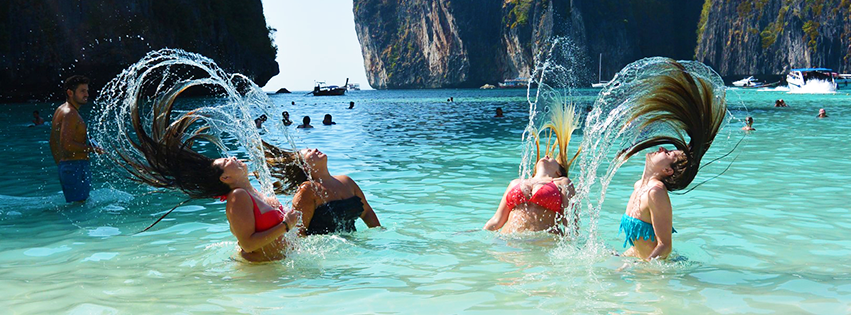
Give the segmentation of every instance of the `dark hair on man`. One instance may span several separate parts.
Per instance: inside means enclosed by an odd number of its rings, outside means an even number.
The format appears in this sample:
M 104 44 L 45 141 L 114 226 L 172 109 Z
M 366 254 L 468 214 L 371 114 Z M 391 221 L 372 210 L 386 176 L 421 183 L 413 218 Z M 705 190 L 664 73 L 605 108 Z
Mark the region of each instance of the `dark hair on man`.
M 303 119 L 303 123 L 304 125 L 308 125 L 309 124 L 311 120 L 309 116 L 304 116 Z
M 73 75 L 65 80 L 63 85 L 64 89 L 63 88 L 63 93 L 68 90 L 75 91 L 79 85 L 84 84 L 89 84 L 90 80 L 86 77 L 81 75 Z
M 723 93 L 716 98 L 714 84 L 700 77 L 696 77 L 689 73 L 683 65 L 673 60 L 669 60 L 662 65 L 665 72 L 647 79 L 646 86 L 651 86 L 653 91 L 642 96 L 635 100 L 634 111 L 629 115 L 628 123 L 639 122 L 638 129 L 643 130 L 655 124 L 666 124 L 673 127 L 678 131 L 676 136 L 656 135 L 646 139 L 641 139 L 635 144 L 619 153 L 620 158 L 626 159 L 642 150 L 658 145 L 671 144 L 684 153 L 686 158 L 672 163 L 673 174 L 661 180 L 669 191 L 681 190 L 687 187 L 697 175 L 701 160 L 719 131 L 726 115 L 726 105 Z M 683 134 L 689 135 L 689 142 L 685 141 Z

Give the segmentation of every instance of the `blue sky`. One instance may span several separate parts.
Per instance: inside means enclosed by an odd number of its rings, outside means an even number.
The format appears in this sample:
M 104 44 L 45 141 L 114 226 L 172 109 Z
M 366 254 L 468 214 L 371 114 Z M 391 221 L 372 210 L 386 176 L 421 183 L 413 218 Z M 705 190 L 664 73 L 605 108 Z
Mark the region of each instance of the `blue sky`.
M 270 26 L 277 29 L 274 41 L 278 47 L 277 60 L 281 71 L 262 88 L 267 91 L 274 91 L 282 87 L 295 91 L 303 91 L 312 90 L 315 81 L 324 81 L 332 85 L 342 85 L 348 76 L 350 83 L 359 83 L 362 89 L 369 89 L 363 63 L 363 59 L 354 26 L 353 7 L 353 0 L 329 0 L 307 1 L 281 0 L 262 0 L 266 22 Z

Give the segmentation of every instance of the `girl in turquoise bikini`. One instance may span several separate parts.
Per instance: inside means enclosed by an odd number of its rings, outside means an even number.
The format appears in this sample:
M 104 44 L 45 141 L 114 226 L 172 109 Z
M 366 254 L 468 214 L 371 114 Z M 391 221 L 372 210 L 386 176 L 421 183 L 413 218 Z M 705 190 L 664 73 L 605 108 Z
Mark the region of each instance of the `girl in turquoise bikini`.
M 712 82 L 691 73 L 680 63 L 670 60 L 662 65 L 662 74 L 646 79 L 646 86 L 651 86 L 651 91 L 637 98 L 634 102 L 626 126 L 637 127 L 639 131 L 662 124 L 677 131 L 677 136 L 655 135 L 639 140 L 619 154 L 619 158 L 626 159 L 645 149 L 666 144 L 675 146 L 677 150 L 669 150 L 663 147 L 646 154 L 645 167 L 642 178 L 635 183 L 633 192 L 621 221 L 619 232 L 625 233 L 624 247 L 632 245 L 624 254 L 646 260 L 667 258 L 672 249 L 672 233 L 676 232 L 672 226 L 672 208 L 668 192 L 686 188 L 697 175 L 702 157 L 709 148 L 720 129 L 726 114 L 723 88 L 716 87 Z M 688 143 L 683 134 L 688 136 Z

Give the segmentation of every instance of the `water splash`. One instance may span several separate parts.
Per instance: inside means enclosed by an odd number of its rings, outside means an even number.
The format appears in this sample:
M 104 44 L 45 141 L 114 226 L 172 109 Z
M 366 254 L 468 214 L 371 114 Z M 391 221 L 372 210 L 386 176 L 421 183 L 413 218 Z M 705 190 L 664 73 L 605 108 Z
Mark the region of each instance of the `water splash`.
M 799 87 L 790 84 L 788 87 L 789 94 L 832 94 L 837 93 L 836 86 L 833 82 L 825 80 L 820 80 L 812 79 L 807 81 L 803 86 Z
M 585 224 L 581 227 L 585 251 L 603 253 L 607 251 L 597 236 L 597 223 L 607 189 L 617 171 L 626 161 L 614 157 L 622 150 L 631 146 L 639 140 L 661 134 L 676 136 L 680 131 L 668 124 L 661 123 L 644 130 L 638 130 L 639 123 L 630 124 L 627 120 L 632 113 L 633 101 L 654 92 L 655 88 L 645 80 L 663 74 L 673 68 L 663 66 L 672 60 L 660 57 L 641 59 L 628 65 L 615 75 L 612 82 L 601 90 L 592 110 L 587 116 L 581 147 L 583 151 L 579 158 L 580 175 L 577 185 L 577 195 L 571 202 L 577 204 L 580 218 Z M 724 102 L 725 92 L 723 81 L 715 71 L 699 62 L 687 61 L 679 61 L 692 76 L 701 78 L 710 83 L 715 97 Z M 727 111 L 726 120 L 727 124 L 733 118 Z
M 538 157 L 539 147 L 538 142 L 539 132 L 546 123 L 550 121 L 550 113 L 558 106 L 576 103 L 578 98 L 576 91 L 579 74 L 577 69 L 582 69 L 582 60 L 577 53 L 578 49 L 569 38 L 555 38 L 550 42 L 549 47 L 536 57 L 536 67 L 530 79 L 527 90 L 527 100 L 529 104 L 529 121 L 522 135 L 523 142 L 521 163 L 519 169 L 519 178 L 524 179 L 531 178 L 533 169 Z M 547 145 L 547 138 L 542 135 L 541 144 Z M 550 141 L 555 142 L 554 135 Z
M 261 190 L 268 195 L 273 195 L 272 180 L 265 162 L 259 133 L 252 120 L 262 114 L 272 117 L 270 111 L 272 104 L 265 92 L 244 75 L 226 73 L 212 60 L 203 56 L 177 49 L 163 49 L 148 53 L 144 58 L 129 67 L 106 85 L 95 102 L 95 122 L 90 137 L 107 152 L 96 160 L 102 166 L 99 171 L 129 175 L 120 165 L 119 152 L 141 161 L 145 160 L 143 153 L 126 142 L 135 136 L 131 122 L 131 108 L 134 103 L 140 102 L 141 121 L 146 131 L 150 132 L 154 113 L 152 102 L 184 85 L 189 85 L 185 94 L 191 91 L 216 96 L 200 98 L 180 98 L 175 102 L 174 111 L 168 121 L 173 123 L 175 117 L 192 112 L 191 116 L 199 118 L 187 131 L 187 135 L 200 131 L 221 139 L 221 143 L 200 142 L 193 145 L 193 149 L 209 156 L 237 156 L 250 159 L 249 171 L 258 174 Z M 294 149 L 295 145 L 280 121 L 273 119 L 267 122 L 267 128 L 276 130 L 275 144 L 285 148 Z M 117 176 L 103 176 L 108 178 Z

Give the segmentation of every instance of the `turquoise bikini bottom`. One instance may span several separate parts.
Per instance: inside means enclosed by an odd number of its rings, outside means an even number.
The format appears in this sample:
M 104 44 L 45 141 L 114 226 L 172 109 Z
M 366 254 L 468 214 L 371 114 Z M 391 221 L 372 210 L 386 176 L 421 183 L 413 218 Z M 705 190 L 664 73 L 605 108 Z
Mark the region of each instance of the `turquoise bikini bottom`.
M 619 229 L 619 233 L 624 231 L 626 238 L 623 246 L 626 247 L 627 243 L 631 246 L 634 246 L 634 240 L 642 238 L 646 240 L 656 241 L 654 229 L 652 224 L 642 221 L 639 219 L 624 214 L 622 217 Z M 672 228 L 672 233 L 677 233 L 677 231 Z

